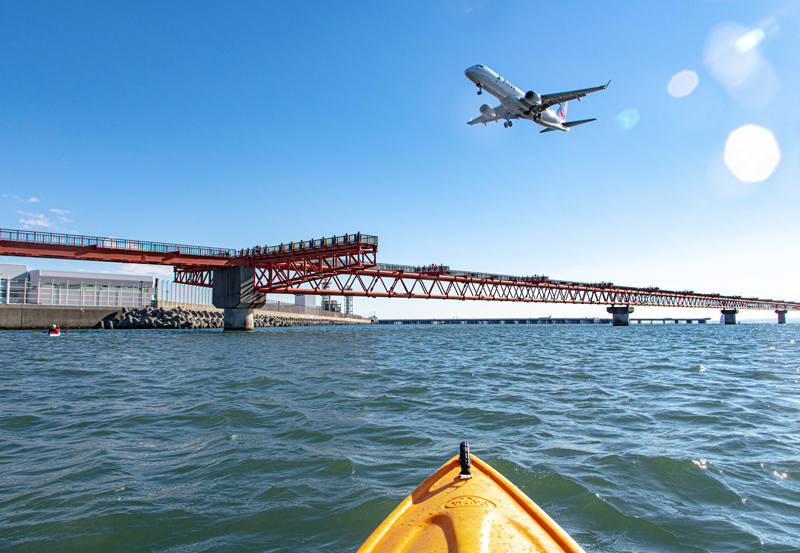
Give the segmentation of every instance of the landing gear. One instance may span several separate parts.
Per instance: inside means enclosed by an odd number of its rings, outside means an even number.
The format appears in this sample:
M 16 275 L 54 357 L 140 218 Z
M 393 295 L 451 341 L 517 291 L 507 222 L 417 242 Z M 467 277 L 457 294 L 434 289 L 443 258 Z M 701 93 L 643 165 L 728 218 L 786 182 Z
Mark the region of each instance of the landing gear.
M 479 83 L 475 85 L 479 88 L 478 89 L 477 95 L 482 95 L 482 85 Z
M 510 121 L 506 121 L 508 122 L 504 122 L 504 128 L 508 128 L 513 126 L 513 123 Z
M 509 124 L 508 126 L 508 122 L 504 122 L 504 128 L 508 128 Z

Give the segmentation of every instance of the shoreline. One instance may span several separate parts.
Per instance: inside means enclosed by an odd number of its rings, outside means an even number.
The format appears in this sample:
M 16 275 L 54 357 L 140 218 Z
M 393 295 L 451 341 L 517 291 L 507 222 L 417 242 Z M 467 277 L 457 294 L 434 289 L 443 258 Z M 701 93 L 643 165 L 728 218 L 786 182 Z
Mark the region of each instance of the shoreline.
M 43 330 L 55 323 L 65 330 L 105 329 L 109 330 L 142 329 L 157 329 L 161 328 L 176 329 L 221 328 L 223 310 L 209 306 L 196 306 L 186 307 L 179 305 L 167 307 L 104 307 L 82 306 L 56 306 L 28 304 L 0 305 L 0 330 Z M 372 324 L 372 320 L 355 316 L 329 316 L 294 313 L 283 313 L 268 309 L 255 309 L 255 327 L 349 325 Z

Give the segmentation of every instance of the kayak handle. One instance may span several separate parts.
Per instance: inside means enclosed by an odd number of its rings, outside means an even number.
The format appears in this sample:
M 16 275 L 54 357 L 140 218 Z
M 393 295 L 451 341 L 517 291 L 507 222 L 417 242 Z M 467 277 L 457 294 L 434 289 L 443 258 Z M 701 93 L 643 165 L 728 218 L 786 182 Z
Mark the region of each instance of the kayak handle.
M 471 460 L 468 443 L 464 440 L 460 445 L 459 463 L 461 468 L 461 471 L 459 475 L 459 479 L 469 479 L 473 477 L 470 471 L 471 464 Z

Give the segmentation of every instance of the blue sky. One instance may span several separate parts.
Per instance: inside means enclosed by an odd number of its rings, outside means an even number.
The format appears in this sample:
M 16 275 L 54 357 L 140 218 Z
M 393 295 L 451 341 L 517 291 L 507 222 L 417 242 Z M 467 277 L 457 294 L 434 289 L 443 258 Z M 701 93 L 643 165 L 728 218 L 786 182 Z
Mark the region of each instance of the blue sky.
M 358 231 L 380 236 L 379 262 L 409 264 L 441 263 L 459 269 L 725 293 L 797 300 L 800 187 L 800 2 L 768 1 L 578 2 L 553 10 L 531 1 L 304 3 L 209 2 L 3 2 L 0 13 L 0 226 L 226 247 L 270 244 Z M 569 105 L 569 119 L 598 118 L 568 133 L 539 134 L 540 127 L 520 120 L 512 129 L 466 125 L 490 95 L 477 96 L 463 69 L 480 62 L 523 89 L 547 93 L 612 83 L 609 89 Z M 355 312 L 383 316 L 490 316 L 605 315 L 604 307 L 357 299 Z M 728 135 L 747 124 L 769 129 L 780 145 L 781 159 L 771 176 L 759 182 L 742 182 L 725 166 L 724 155 Z M 129 267 L 28 259 L 30 267 L 131 272 Z M 696 72 L 698 84 L 688 95 L 676 98 L 667 91 L 671 77 L 683 70 Z M 642 316 L 718 316 L 718 312 L 637 308 Z M 725 40 L 750 35 L 747 51 L 736 54 Z M 630 129 L 620 124 L 625 110 L 635 110 L 639 121 Z

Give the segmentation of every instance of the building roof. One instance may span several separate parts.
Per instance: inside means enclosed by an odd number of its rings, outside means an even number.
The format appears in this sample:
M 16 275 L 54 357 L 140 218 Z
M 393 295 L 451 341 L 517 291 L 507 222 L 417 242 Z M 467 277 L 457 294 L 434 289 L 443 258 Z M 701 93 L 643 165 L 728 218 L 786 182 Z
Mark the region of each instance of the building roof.
M 19 278 L 25 278 L 28 271 L 27 265 L 19 264 L 4 264 L 0 263 L 0 278 L 10 278 L 14 279 Z
M 155 285 L 153 276 L 97 273 L 43 270 L 34 270 L 29 272 L 30 281 L 33 286 L 39 286 L 39 283 L 74 284 L 138 287 L 142 286 L 151 288 Z

